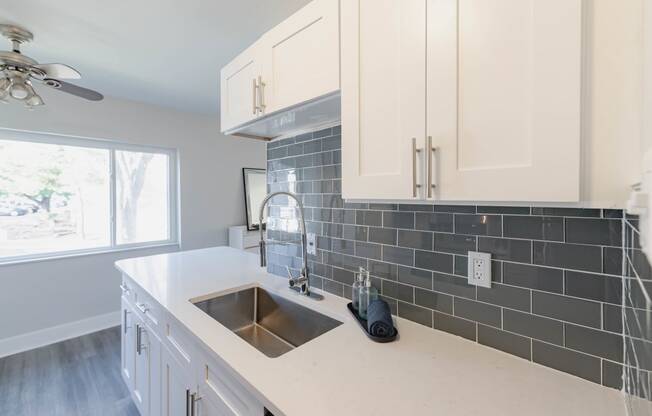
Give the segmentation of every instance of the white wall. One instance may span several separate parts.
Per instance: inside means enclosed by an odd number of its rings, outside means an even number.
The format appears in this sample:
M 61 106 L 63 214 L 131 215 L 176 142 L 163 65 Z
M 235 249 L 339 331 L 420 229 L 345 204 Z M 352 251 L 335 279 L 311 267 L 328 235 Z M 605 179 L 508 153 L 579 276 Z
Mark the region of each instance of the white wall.
M 179 156 L 180 234 L 181 249 L 185 250 L 227 244 L 227 226 L 245 223 L 245 214 L 241 167 L 265 167 L 266 154 L 264 142 L 222 136 L 219 132 L 218 118 L 179 112 L 149 105 L 109 98 L 99 103 L 92 103 L 54 91 L 47 91 L 42 94 L 47 105 L 37 111 L 30 112 L 15 104 L 0 106 L 0 128 L 5 128 L 62 134 L 176 148 Z M 173 249 L 152 249 L 12 265 L 0 266 L 0 356 L 2 352 L 2 340 L 7 338 L 110 313 L 119 309 L 119 274 L 112 265 L 117 259 L 152 254 Z
M 652 2 L 646 1 L 644 5 L 643 22 L 643 42 L 644 46 L 643 65 L 643 79 L 644 83 L 643 94 L 643 134 L 642 147 L 643 153 L 648 150 L 652 150 Z

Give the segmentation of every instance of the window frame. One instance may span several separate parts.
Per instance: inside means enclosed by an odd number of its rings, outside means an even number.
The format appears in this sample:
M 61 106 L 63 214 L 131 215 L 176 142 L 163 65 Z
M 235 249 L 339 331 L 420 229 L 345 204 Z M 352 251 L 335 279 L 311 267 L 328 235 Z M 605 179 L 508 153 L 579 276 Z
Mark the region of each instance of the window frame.
M 0 128 L 0 140 L 68 146 L 107 150 L 109 154 L 109 196 L 110 210 L 109 233 L 110 237 L 109 245 L 83 249 L 54 251 L 16 256 L 0 257 L 0 266 L 4 265 L 97 254 L 161 247 L 179 246 L 179 192 L 178 153 L 177 149 L 158 146 L 134 144 L 105 139 L 99 139 L 49 133 L 31 132 L 19 130 Z M 115 164 L 115 151 L 125 151 L 164 154 L 168 156 L 168 217 L 169 239 L 137 243 L 117 244 L 117 223 L 116 210 L 117 206 L 116 191 L 117 182 Z

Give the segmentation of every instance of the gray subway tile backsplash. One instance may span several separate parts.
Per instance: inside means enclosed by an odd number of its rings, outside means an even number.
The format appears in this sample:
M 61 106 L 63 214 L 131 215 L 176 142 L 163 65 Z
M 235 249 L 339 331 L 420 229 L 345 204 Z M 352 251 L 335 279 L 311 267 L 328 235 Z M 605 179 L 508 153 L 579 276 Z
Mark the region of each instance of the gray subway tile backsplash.
M 330 293 L 349 298 L 354 275 L 359 267 L 367 267 L 383 300 L 388 301 L 393 314 L 617 389 L 623 366 L 622 335 L 622 300 L 626 301 L 625 315 L 628 321 L 652 320 L 641 286 L 652 290 L 652 268 L 641 253 L 634 234 L 634 247 L 628 251 L 632 261 L 627 296 L 622 292 L 623 236 L 623 214 L 621 210 L 542 207 L 520 207 L 363 202 L 348 202 L 341 199 L 341 140 L 339 126 L 268 143 L 268 190 L 287 190 L 301 194 L 306 209 L 307 231 L 317 234 L 317 256 L 309 256 L 313 285 Z M 641 364 L 635 373 L 648 383 L 652 360 L 652 331 L 634 327 L 624 356 L 636 354 Z M 297 225 L 286 198 L 273 198 L 267 232 L 276 239 L 295 240 L 298 235 L 283 228 Z M 469 250 L 492 253 L 492 289 L 469 286 L 466 277 Z M 286 264 L 296 271 L 301 265 L 298 246 L 269 246 L 268 271 L 286 277 Z M 643 283 L 635 282 L 634 274 L 642 278 Z

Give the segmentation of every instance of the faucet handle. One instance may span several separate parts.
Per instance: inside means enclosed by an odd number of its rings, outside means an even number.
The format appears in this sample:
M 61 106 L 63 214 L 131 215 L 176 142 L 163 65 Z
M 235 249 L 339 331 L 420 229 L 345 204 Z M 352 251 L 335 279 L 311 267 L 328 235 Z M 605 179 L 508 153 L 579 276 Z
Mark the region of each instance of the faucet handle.
M 301 272 L 299 277 L 293 277 L 293 276 L 289 267 L 290 266 L 286 266 L 287 273 L 289 278 L 289 286 L 291 287 L 295 287 L 300 286 L 304 284 L 308 281 L 307 277 L 305 276 L 303 272 Z

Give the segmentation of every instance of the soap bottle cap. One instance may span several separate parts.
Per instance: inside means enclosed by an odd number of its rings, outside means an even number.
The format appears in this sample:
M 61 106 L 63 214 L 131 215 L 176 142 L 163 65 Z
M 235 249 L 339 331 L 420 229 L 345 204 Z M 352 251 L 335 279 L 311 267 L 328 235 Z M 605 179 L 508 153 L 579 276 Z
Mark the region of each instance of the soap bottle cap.
M 365 287 L 371 287 L 371 280 L 370 275 L 368 271 L 366 271 L 364 283 Z
M 365 275 L 369 274 L 368 273 L 365 269 L 364 267 L 359 267 L 359 271 L 355 276 L 356 281 L 362 284 L 363 283 L 365 282 Z

